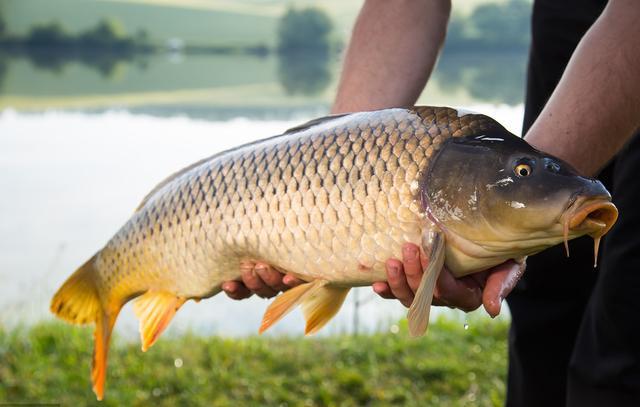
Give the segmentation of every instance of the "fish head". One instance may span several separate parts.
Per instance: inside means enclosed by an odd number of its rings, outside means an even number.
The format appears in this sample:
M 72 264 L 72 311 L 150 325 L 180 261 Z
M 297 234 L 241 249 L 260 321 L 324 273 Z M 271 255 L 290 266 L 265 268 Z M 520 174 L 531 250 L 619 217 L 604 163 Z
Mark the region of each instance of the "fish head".
M 457 275 L 469 274 L 511 259 L 518 260 L 564 241 L 568 251 L 567 240 L 588 234 L 594 238 L 596 256 L 599 240 L 615 223 L 618 213 L 609 193 L 599 180 L 582 176 L 566 162 L 537 150 L 523 140 L 500 127 L 488 134 L 451 138 L 445 142 L 422 181 L 422 201 L 428 214 L 444 231 L 447 241 L 447 266 Z

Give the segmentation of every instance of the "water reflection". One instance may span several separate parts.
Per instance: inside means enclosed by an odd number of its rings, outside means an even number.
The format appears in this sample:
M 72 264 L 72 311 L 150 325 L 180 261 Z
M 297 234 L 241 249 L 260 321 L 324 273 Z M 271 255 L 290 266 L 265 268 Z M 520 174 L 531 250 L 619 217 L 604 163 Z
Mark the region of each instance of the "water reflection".
M 475 99 L 481 101 L 512 105 L 523 103 L 525 85 L 524 80 L 526 68 L 526 54 L 522 53 L 467 54 L 463 53 L 445 53 L 439 62 L 436 73 L 437 81 L 443 89 L 453 91 L 459 89 L 465 89 Z
M 320 94 L 328 87 L 332 80 L 332 73 L 330 70 L 330 56 L 328 50 L 312 52 L 291 52 L 279 55 L 278 62 L 278 78 L 287 95 L 296 95 L 315 96 Z
M 54 72 L 61 76 L 66 65 L 73 63 L 78 63 L 83 64 L 97 72 L 104 79 L 112 79 L 119 66 L 123 64 L 135 65 L 143 69 L 148 65 L 142 62 L 147 57 L 124 53 L 92 52 L 87 50 L 83 50 L 78 52 L 70 52 L 50 51 L 43 49 L 31 50 L 27 55 L 30 62 L 37 68 Z
M 41 51 L 18 54 L 0 53 L 0 108 L 12 107 L 21 110 L 71 109 L 90 110 L 104 110 L 114 107 L 152 111 L 162 115 L 198 113 L 202 118 L 202 112 L 235 109 L 228 117 L 260 117 L 265 110 L 290 112 L 297 109 L 304 112 L 326 110 L 331 101 L 339 74 L 337 55 L 327 52 L 277 54 L 268 56 L 246 55 L 136 55 L 101 53 L 54 53 Z M 464 94 L 464 103 L 490 103 L 516 105 L 523 101 L 526 56 L 521 53 L 489 53 L 445 52 L 439 62 L 432 81 L 439 90 L 437 95 L 431 94 L 429 100 L 442 99 L 454 94 Z
M 6 75 L 7 74 L 8 66 L 7 62 L 0 57 L 0 93 L 2 93 Z

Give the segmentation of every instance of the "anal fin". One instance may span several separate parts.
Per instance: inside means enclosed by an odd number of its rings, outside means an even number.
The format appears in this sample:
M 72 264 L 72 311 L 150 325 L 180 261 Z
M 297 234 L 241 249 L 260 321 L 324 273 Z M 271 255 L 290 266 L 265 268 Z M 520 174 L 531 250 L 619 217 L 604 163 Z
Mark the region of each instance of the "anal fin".
M 428 264 L 407 315 L 410 336 L 420 336 L 424 335 L 428 327 L 430 312 L 436 281 L 444 264 L 445 244 L 444 235 L 438 230 L 432 229 L 425 232 L 423 239 L 423 250 L 428 251 Z
M 136 299 L 134 303 L 134 311 L 140 322 L 139 328 L 141 336 L 142 347 L 142 351 L 145 352 L 152 346 L 169 324 L 177 311 L 184 303 L 186 299 L 164 291 L 155 291 L 151 290 Z
M 341 307 L 350 289 L 349 287 L 324 286 L 302 299 L 302 309 L 306 321 L 305 334 L 308 335 L 316 333 L 318 331 L 335 316 Z
M 273 302 L 269 306 L 265 312 L 261 325 L 259 329 L 259 333 L 262 333 L 282 318 L 297 306 L 303 299 L 312 294 L 328 283 L 324 280 L 315 280 L 315 281 L 299 285 L 284 292 L 277 296 Z

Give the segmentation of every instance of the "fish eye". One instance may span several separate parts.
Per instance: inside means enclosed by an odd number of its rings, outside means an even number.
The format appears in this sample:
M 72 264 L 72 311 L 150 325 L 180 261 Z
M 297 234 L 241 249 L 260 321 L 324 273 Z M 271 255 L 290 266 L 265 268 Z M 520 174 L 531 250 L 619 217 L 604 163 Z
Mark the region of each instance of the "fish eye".
M 526 177 L 530 175 L 532 171 L 532 169 L 530 165 L 525 163 L 521 163 L 517 165 L 516 165 L 514 169 L 515 174 L 520 177 Z

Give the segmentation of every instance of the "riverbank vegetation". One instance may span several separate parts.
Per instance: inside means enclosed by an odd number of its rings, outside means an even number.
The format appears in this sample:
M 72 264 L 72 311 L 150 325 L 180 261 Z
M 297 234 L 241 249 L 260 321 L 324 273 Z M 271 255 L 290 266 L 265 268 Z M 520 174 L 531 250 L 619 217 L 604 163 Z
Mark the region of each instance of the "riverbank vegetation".
M 364 405 L 503 405 L 505 390 L 508 322 L 488 319 L 473 321 L 467 331 L 459 321 L 441 319 L 430 326 L 428 336 L 419 339 L 410 338 L 404 325 L 391 327 L 389 332 L 353 336 L 309 337 L 260 337 L 236 338 L 204 337 L 188 334 L 176 337 L 163 337 L 146 353 L 141 353 L 139 344 L 125 341 L 117 337 L 111 347 L 105 406 L 130 405 L 256 405 L 282 406 L 313 405 L 359 406 Z M 57 322 L 10 330 L 0 328 L 0 402 L 59 403 L 63 405 L 86 405 L 95 403 L 89 381 L 92 340 L 91 328 L 74 327 Z

